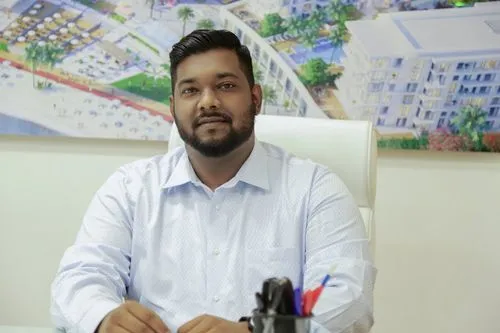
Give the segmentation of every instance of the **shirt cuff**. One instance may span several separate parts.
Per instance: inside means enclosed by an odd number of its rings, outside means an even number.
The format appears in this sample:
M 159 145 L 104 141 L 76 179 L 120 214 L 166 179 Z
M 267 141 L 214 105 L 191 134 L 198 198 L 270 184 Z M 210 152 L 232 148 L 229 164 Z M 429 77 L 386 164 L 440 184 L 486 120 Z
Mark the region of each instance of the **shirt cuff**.
M 79 324 L 79 332 L 84 333 L 94 333 L 99 325 L 106 315 L 121 305 L 121 303 L 115 301 L 105 300 L 101 300 L 96 304 L 84 315 Z

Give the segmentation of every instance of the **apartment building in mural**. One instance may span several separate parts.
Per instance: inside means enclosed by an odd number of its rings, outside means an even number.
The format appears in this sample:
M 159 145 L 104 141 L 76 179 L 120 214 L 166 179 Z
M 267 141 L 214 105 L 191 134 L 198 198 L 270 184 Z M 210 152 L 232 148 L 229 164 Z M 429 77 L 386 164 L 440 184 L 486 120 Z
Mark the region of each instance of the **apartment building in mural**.
M 343 76 L 338 80 L 338 97 L 350 119 L 368 119 L 373 121 L 380 132 L 405 132 L 446 128 L 460 107 L 466 105 L 477 105 L 487 112 L 487 130 L 498 131 L 500 127 L 500 2 L 476 3 L 474 7 L 442 10 L 404 12 L 381 14 L 377 19 L 348 22 L 347 26 L 351 35 L 350 42 L 344 46 L 346 57 L 343 61 L 345 67 Z
M 327 118 L 327 116 L 314 100 L 309 92 L 288 63 L 285 60 L 273 47 L 252 28 L 252 23 L 258 20 L 247 7 L 247 3 L 236 3 L 220 8 L 220 20 L 222 23 L 222 27 L 235 33 L 251 51 L 255 63 L 254 66 L 262 72 L 262 85 L 267 86 L 275 91 L 277 96 L 275 104 L 279 105 L 288 104 L 287 108 L 293 115 L 320 118 Z
M 332 0 L 252 0 L 247 2 L 248 7 L 251 12 L 255 13 L 259 19 L 263 18 L 266 13 L 279 13 L 282 17 L 295 16 L 304 17 L 309 15 L 314 11 L 318 9 L 322 9 L 327 6 Z M 346 5 L 353 5 L 361 10 L 367 7 L 371 0 L 342 0 L 341 2 Z

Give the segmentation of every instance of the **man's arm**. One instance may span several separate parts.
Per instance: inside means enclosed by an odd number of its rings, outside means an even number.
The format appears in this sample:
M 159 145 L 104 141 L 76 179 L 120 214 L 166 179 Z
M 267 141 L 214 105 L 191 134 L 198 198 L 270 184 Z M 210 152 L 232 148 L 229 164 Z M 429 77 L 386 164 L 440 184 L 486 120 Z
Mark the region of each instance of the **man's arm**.
M 313 311 L 315 316 L 313 325 L 321 327 L 320 332 L 328 331 L 334 333 L 367 333 L 373 325 L 373 289 L 377 271 L 374 266 L 364 225 L 359 209 L 343 181 L 325 168 L 318 168 L 310 194 L 306 238 L 306 242 L 304 287 L 308 289 L 317 287 L 333 265 L 336 265 L 336 270 L 319 299 Z
M 131 223 L 132 218 L 131 207 L 127 192 L 126 185 L 127 176 L 124 170 L 120 169 L 111 176 L 93 197 L 85 215 L 75 243 L 65 252 L 51 289 L 51 316 L 56 327 L 64 329 L 68 332 L 89 333 L 94 332 L 101 321 L 107 314 L 121 305 L 126 294 L 126 288 L 129 283 L 129 276 L 132 228 Z

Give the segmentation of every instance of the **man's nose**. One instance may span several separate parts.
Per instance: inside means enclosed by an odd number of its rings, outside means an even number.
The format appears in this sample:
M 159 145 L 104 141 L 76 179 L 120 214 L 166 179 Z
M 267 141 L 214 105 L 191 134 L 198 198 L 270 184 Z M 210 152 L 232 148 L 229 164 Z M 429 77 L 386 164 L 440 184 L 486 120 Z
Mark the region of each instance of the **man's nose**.
M 199 101 L 199 109 L 208 110 L 215 109 L 219 109 L 220 107 L 220 102 L 217 96 L 213 90 L 211 89 L 208 89 L 204 90 Z

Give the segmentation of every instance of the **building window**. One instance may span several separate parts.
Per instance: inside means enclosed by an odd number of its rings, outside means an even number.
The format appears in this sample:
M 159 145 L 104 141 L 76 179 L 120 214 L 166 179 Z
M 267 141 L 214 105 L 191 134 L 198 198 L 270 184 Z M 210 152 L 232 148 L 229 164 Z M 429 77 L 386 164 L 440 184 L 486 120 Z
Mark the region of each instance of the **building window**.
M 372 81 L 384 81 L 386 77 L 386 73 L 383 71 L 375 71 L 371 73 L 372 79 Z
M 391 92 L 393 92 L 395 90 L 396 84 L 389 84 L 389 89 L 387 89 Z M 499 92 L 500 90 L 500 85 L 499 87 Z
M 450 64 L 444 63 L 443 63 L 439 65 L 439 72 L 447 72 L 449 70 Z
M 398 68 L 402 66 L 403 60 L 403 58 L 398 58 L 394 60 L 393 65 L 394 68 Z
M 380 82 L 378 83 L 373 83 L 369 84 L 368 89 L 369 92 L 378 92 L 382 90 L 384 85 L 384 82 Z
M 387 59 L 383 58 L 377 58 L 379 59 L 374 59 L 372 62 L 373 67 L 378 69 L 385 68 L 387 64 Z
M 457 75 L 456 74 L 453 78 L 453 81 L 458 81 L 460 77 Z
M 491 104 L 492 105 L 496 105 L 500 104 L 500 97 L 494 97 L 493 99 L 492 97 Z
M 380 114 L 382 115 L 386 115 L 388 113 L 389 107 L 387 106 L 385 106 L 380 109 Z
M 405 95 L 403 98 L 403 104 L 408 105 L 408 104 L 412 104 L 414 99 L 414 95 Z
M 489 82 L 487 81 L 493 81 L 494 79 L 494 75 L 492 74 L 485 74 L 484 77 L 483 81 Z
M 489 109 L 489 111 L 488 116 L 493 117 L 498 117 L 500 111 L 500 107 L 493 107 Z
M 373 94 L 368 94 L 367 99 L 367 104 L 375 104 L 380 102 L 380 94 L 372 93 Z
M 383 103 L 385 104 L 389 104 L 390 103 L 392 99 L 392 95 L 386 94 L 383 99 Z
M 432 120 L 433 116 L 432 117 L 432 112 L 429 110 L 425 112 L 425 114 L 424 119 L 427 120 Z
M 402 127 L 406 126 L 407 118 L 405 117 L 403 118 L 398 118 L 396 122 L 396 126 L 398 127 Z
M 416 91 L 418 87 L 418 83 L 409 83 L 406 88 L 406 92 L 410 92 L 412 93 L 416 92 Z
M 486 86 L 482 86 L 481 88 L 480 86 L 479 93 L 480 94 L 489 94 L 491 90 L 491 87 Z
M 404 117 L 408 116 L 409 113 L 411 109 L 411 106 L 405 105 L 403 106 L 401 106 L 400 111 L 400 115 L 402 116 L 406 116 Z
M 286 81 L 285 86 L 285 90 L 288 95 L 290 95 L 292 90 L 292 85 L 290 79 L 287 78 Z
M 385 125 L 385 120 L 384 118 L 380 118 L 380 116 L 377 120 L 377 126 L 381 126 Z
M 307 113 L 307 106 L 304 100 L 302 100 L 300 101 L 299 114 L 300 116 L 305 117 Z

